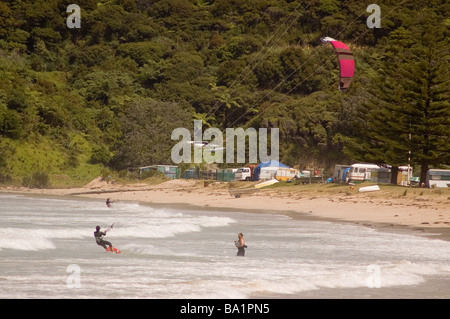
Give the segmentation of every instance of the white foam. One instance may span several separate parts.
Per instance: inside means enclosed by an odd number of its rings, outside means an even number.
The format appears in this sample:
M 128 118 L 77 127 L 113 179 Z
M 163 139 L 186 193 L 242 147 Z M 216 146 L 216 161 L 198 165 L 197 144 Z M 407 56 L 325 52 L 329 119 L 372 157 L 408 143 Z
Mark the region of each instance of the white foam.
M 110 233 L 110 237 L 116 237 L 114 238 L 123 237 L 148 238 L 167 238 L 172 237 L 179 233 L 190 232 L 199 232 L 201 228 L 197 225 L 189 224 L 168 224 L 164 225 L 156 224 L 152 225 L 146 224 L 148 225 L 144 225 L 133 227 L 116 227 L 113 232 Z
M 24 199 L 26 198 L 25 195 L 17 194 L 12 194 L 2 193 L 4 194 L 0 194 L 0 198 L 3 199 L 15 199 L 19 198 Z
M 330 267 L 318 264 L 312 268 L 299 271 L 290 274 L 297 274 L 294 276 L 289 275 L 282 269 L 281 277 L 277 280 L 268 280 L 269 277 L 264 277 L 250 282 L 243 290 L 249 294 L 260 292 L 266 292 L 275 294 L 288 293 L 299 293 L 303 291 L 314 290 L 322 288 L 373 288 L 373 281 L 369 280 L 373 273 L 369 272 L 367 266 L 356 266 Z M 382 288 L 419 285 L 425 282 L 427 276 L 446 273 L 450 275 L 450 266 L 445 267 L 441 264 L 425 263 L 413 263 L 406 261 L 392 262 L 379 265 L 379 284 L 376 288 Z
M 155 211 L 142 218 L 135 219 L 133 222 L 124 218 L 119 219 L 119 222 L 115 224 L 114 229 L 111 235 L 117 237 L 157 238 L 166 238 L 175 236 L 176 234 L 194 232 L 200 232 L 202 228 L 219 227 L 226 226 L 236 222 L 236 221 L 228 217 L 200 216 L 195 216 L 179 213 L 172 213 L 165 211 Z
M 0 228 L 0 250 L 5 249 L 28 250 L 32 251 L 36 250 L 55 249 L 55 245 L 52 241 L 52 239 L 71 238 L 83 238 L 86 234 L 84 229 L 71 229 L 67 230 L 59 229 L 33 229 L 11 228 Z
M 15 229 L 0 229 L 0 250 L 7 249 L 22 250 L 26 250 L 30 251 L 48 249 L 55 249 L 55 246 L 51 240 L 47 238 L 33 234 L 27 233 L 23 230 Z
M 44 238 L 35 239 L 31 241 L 26 239 L 18 238 L 13 238 L 8 240 L 0 239 L 0 250 L 7 249 L 21 250 L 32 251 L 50 249 L 54 249 L 56 248 L 52 241 Z

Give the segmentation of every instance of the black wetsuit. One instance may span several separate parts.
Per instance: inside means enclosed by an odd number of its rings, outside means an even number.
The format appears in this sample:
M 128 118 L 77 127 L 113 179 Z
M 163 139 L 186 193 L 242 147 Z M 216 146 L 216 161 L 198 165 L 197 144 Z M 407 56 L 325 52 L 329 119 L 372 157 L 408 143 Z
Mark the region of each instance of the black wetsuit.
M 108 247 L 112 248 L 112 244 L 110 242 L 103 240 L 102 236 L 103 236 L 107 235 L 103 232 L 99 231 L 95 231 L 94 234 L 95 239 L 97 244 L 101 246 L 106 249 L 108 248 L 105 246 L 110 246 Z
M 237 257 L 238 256 L 245 256 L 245 248 L 244 250 L 245 245 L 244 247 L 238 247 Z
M 240 241 L 235 241 L 235 244 L 238 249 L 237 256 L 245 256 L 245 248 L 246 248 L 248 247 L 244 244 L 242 247 L 238 247 L 240 246 Z

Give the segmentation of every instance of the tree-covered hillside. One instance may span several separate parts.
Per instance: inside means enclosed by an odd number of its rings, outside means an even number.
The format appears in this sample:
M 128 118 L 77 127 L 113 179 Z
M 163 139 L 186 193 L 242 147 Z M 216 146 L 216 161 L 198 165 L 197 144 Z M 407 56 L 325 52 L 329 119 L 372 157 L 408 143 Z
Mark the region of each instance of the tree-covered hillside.
M 381 28 L 369 28 L 366 22 L 371 13 L 366 8 L 374 1 L 300 0 L 108 0 L 13 0 L 0 2 L 0 182 L 18 181 L 32 185 L 45 184 L 48 176 L 53 184 L 84 183 L 98 175 L 103 168 L 121 170 L 131 166 L 171 163 L 171 131 L 179 126 L 193 130 L 193 120 L 202 119 L 205 128 L 280 128 L 280 160 L 286 164 L 303 168 L 314 166 L 328 168 L 337 163 L 360 161 L 397 165 L 413 164 L 424 172 L 430 167 L 450 165 L 449 137 L 450 133 L 449 51 L 450 3 L 444 0 L 416 1 L 378 1 L 381 11 Z M 319 40 L 325 35 L 345 42 L 354 54 L 356 70 L 350 89 L 344 93 L 337 90 L 339 67 L 333 49 Z M 69 28 L 66 21 L 70 14 L 66 7 L 75 2 L 81 9 L 81 28 Z

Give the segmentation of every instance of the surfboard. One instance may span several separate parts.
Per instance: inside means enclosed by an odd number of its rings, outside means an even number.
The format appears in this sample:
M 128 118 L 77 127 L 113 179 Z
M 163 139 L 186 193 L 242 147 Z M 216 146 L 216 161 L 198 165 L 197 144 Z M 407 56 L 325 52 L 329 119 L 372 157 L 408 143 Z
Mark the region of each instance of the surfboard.
M 359 192 L 364 192 L 379 191 L 380 189 L 378 185 L 373 185 L 375 186 L 368 186 L 359 188 Z
M 113 252 L 117 254 L 120 254 L 121 252 L 120 250 L 115 247 L 112 248 L 112 249 L 109 247 L 107 247 L 106 250 L 106 252 Z

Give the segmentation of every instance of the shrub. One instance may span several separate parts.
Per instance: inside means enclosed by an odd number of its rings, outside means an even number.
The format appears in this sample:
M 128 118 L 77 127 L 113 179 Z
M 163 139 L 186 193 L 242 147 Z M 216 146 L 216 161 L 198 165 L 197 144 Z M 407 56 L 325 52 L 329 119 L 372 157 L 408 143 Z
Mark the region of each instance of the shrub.
M 31 175 L 32 176 L 27 176 L 23 178 L 23 180 L 22 185 L 26 187 L 37 188 L 45 188 L 49 186 L 49 175 L 43 172 L 36 172 Z

